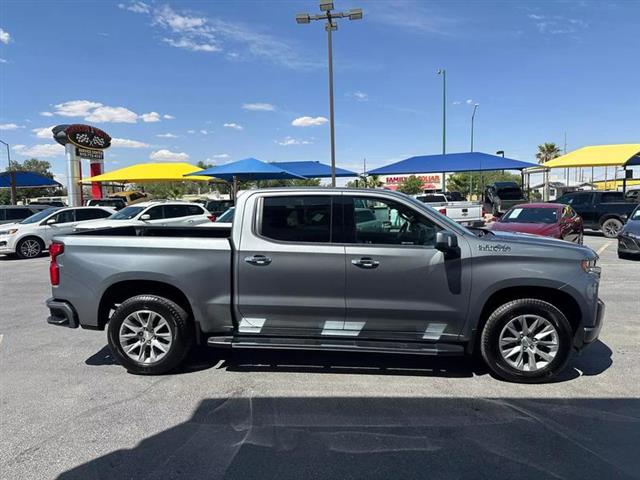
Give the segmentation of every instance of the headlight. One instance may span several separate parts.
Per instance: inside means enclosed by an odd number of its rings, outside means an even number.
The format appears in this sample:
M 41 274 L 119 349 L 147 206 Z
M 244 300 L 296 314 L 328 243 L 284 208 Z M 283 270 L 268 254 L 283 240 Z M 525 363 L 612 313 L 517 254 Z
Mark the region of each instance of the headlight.
M 7 229 L 9 230 L 4 230 L 0 231 L 0 235 L 10 235 L 14 234 L 19 230 L 17 229 Z
M 592 258 L 584 260 L 581 261 L 581 266 L 583 270 L 587 273 L 595 274 L 596 275 L 600 276 L 601 272 L 601 267 L 597 266 L 597 257 Z

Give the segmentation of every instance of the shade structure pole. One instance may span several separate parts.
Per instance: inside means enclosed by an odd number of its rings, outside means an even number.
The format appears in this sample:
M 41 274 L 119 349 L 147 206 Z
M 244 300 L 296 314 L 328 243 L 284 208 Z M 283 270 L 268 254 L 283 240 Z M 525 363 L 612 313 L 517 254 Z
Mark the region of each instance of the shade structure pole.
M 328 35 L 328 70 L 329 80 L 330 126 L 331 160 L 331 186 L 336 188 L 336 170 L 335 147 L 335 136 L 334 113 L 334 98 L 333 75 L 332 35 L 332 31 L 336 27 L 329 21 L 325 27 Z
M 232 197 L 234 205 L 235 205 L 237 198 L 238 183 L 237 176 L 233 176 L 232 185 Z
M 68 206 L 73 207 L 81 206 L 82 199 L 81 198 L 81 194 L 82 188 L 80 184 L 81 181 L 80 160 L 76 154 L 76 146 L 68 142 L 65 146 L 65 151 L 67 163 L 67 202 Z

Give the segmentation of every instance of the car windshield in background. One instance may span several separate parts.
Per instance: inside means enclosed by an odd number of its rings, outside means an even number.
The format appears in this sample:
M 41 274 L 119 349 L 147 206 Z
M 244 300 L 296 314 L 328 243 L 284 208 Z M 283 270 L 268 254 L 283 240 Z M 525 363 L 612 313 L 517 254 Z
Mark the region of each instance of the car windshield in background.
M 558 211 L 554 208 L 514 208 L 509 211 L 500 219 L 500 223 L 534 223 L 555 224 L 558 219 Z
M 633 212 L 631 216 L 630 217 L 631 220 L 640 220 L 640 206 L 638 206 Z
M 500 188 L 502 189 L 498 189 L 497 193 L 500 198 L 503 199 L 507 200 L 512 199 L 518 199 L 522 198 L 522 193 L 521 189 L 517 188 Z
M 36 223 L 42 220 L 48 216 L 52 213 L 60 209 L 59 207 L 52 207 L 54 208 L 49 208 L 41 211 L 19 222 L 21 224 L 29 224 Z
M 130 206 L 123 209 L 109 217 L 110 220 L 128 220 L 133 218 L 141 212 L 145 208 L 143 207 Z
M 231 223 L 233 222 L 235 207 L 231 207 L 216 219 L 216 222 L 227 223 Z

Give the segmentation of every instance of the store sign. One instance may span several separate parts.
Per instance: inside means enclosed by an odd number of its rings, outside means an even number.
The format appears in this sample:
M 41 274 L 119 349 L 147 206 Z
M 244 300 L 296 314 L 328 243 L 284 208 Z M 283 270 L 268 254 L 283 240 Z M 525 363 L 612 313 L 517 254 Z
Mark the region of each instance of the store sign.
M 108 148 L 111 144 L 111 137 L 106 133 L 100 129 L 88 125 L 78 124 L 70 125 L 59 125 L 53 128 L 53 135 L 55 140 L 59 143 L 63 145 L 70 143 L 79 147 L 87 149 L 98 149 L 100 150 Z
M 101 150 L 96 150 L 76 147 L 76 155 L 81 158 L 85 159 L 96 160 L 104 160 L 104 152 Z
M 392 175 L 381 178 L 384 188 L 392 190 L 396 190 L 400 184 L 404 182 L 409 177 L 413 175 L 419 178 L 422 182 L 422 190 L 442 190 L 442 174 L 432 174 L 416 173 L 414 174 Z

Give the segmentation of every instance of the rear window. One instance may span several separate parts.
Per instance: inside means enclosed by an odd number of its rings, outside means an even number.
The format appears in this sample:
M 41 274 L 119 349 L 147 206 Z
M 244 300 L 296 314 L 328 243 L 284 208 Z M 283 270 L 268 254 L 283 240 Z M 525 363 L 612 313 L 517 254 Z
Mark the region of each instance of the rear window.
M 331 196 L 286 196 L 284 197 L 267 197 L 263 199 L 261 234 L 265 237 L 278 241 L 297 242 L 326 243 L 330 242 L 331 226 Z
M 532 223 L 555 224 L 558 220 L 558 209 L 554 208 L 528 208 L 516 207 L 507 212 L 500 220 L 500 223 Z
M 622 192 L 606 192 L 608 193 L 603 193 L 601 197 L 601 203 L 608 203 L 623 202 L 624 200 L 624 196 Z

